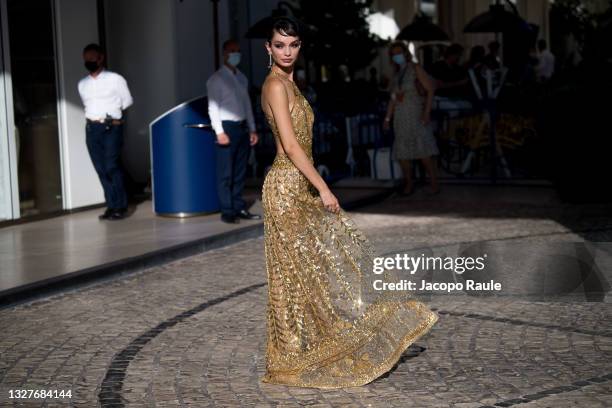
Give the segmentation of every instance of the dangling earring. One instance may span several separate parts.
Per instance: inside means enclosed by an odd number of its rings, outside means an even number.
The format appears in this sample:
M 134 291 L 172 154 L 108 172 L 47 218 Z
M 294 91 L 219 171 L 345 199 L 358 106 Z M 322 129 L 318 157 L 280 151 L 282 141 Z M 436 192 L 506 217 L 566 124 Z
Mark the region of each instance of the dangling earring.
M 271 68 L 273 64 L 272 59 L 271 53 L 269 53 L 269 61 L 268 68 Z

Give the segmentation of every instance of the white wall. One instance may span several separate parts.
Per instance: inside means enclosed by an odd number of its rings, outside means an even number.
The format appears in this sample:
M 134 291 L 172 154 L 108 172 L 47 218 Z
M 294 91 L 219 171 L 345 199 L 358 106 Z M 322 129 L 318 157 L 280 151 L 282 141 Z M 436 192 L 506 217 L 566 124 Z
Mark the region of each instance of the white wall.
M 98 42 L 96 0 L 56 0 L 55 7 L 56 29 L 59 89 L 59 108 L 63 188 L 64 192 L 64 209 L 70 209 L 105 202 L 102 188 L 91 161 L 85 142 L 85 119 L 83 109 L 77 88 L 78 81 L 87 74 L 83 66 L 82 49 L 87 43 Z
M 178 80 L 177 99 L 184 101 L 205 93 L 206 73 L 214 71 L 213 34 L 211 29 L 212 21 L 212 1 L 186 0 L 176 5 L 177 35 L 176 39 Z
M 177 63 L 178 80 L 177 89 L 177 102 L 181 102 L 206 93 L 206 80 L 215 71 L 214 62 L 213 6 L 211 1 L 191 0 L 184 0 L 181 2 L 177 2 L 175 7 Z M 228 20 L 229 20 L 227 1 L 219 2 L 219 47 L 230 36 Z
M 117 72 L 125 77 L 135 102 L 126 112 L 127 122 L 124 131 L 124 141 L 123 160 L 127 170 L 135 180 L 143 182 L 149 178 L 149 152 L 148 125 L 155 117 L 174 106 L 178 99 L 175 38 L 175 2 L 166 0 L 133 0 L 127 1 L 107 0 L 105 3 L 107 48 L 109 69 Z
M 125 77 L 134 98 L 134 105 L 127 110 L 123 157 L 127 170 L 136 181 L 144 182 L 148 180 L 150 173 L 149 143 L 148 126 L 151 121 L 179 103 L 205 93 L 205 82 L 214 70 L 214 57 L 212 11 L 211 1 L 205 0 L 133 0 L 127 1 L 105 0 L 106 18 L 107 48 L 110 68 Z M 219 13 L 220 43 L 229 36 L 227 2 L 219 2 Z
M 11 174 L 11 169 L 9 157 L 9 130 L 7 117 L 6 113 L 4 80 L 4 71 L 0 75 L 0 220 L 12 219 L 13 215 L 12 207 Z M 2 66 L 0 63 L 0 70 Z
M 2 47 L 0 58 L 0 220 L 12 219 L 18 217 L 19 213 L 18 194 L 16 183 L 12 184 L 12 180 L 17 167 L 16 162 L 16 150 L 17 152 L 15 132 L 16 130 L 14 123 L 12 101 L 12 89 L 10 63 L 10 56 L 8 50 L 8 28 L 7 5 L 5 0 L 0 0 L 0 44 Z

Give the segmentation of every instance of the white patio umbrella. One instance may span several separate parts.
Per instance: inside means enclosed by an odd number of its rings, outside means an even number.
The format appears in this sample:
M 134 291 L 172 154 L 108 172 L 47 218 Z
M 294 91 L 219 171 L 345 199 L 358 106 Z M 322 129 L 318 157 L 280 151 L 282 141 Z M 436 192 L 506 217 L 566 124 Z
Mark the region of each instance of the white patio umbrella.
M 366 17 L 366 21 L 367 21 L 369 25 L 369 32 L 376 35 L 380 38 L 384 40 L 393 39 L 397 36 L 400 31 L 399 27 L 393 17 L 393 11 L 385 13 L 377 12 L 371 14 Z

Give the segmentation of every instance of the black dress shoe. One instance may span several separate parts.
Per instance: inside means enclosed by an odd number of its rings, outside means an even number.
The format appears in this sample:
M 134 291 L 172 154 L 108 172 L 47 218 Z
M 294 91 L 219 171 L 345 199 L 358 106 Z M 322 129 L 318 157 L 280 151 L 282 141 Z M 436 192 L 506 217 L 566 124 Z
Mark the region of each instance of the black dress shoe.
M 107 208 L 103 214 L 99 215 L 98 219 L 99 218 L 101 220 L 108 219 L 108 218 L 111 214 L 114 211 L 109 208 Z
M 230 215 L 222 214 L 221 216 L 221 220 L 226 223 L 230 223 L 232 224 L 239 223 L 239 219 L 237 217 Z
M 113 210 L 109 215 L 107 218 L 109 220 L 120 220 L 125 218 L 126 217 L 126 213 L 124 211 L 118 210 Z
M 246 210 L 240 210 L 242 211 L 238 212 L 238 217 L 240 218 L 252 220 L 258 220 L 262 218 L 261 215 L 255 214 L 253 214 Z

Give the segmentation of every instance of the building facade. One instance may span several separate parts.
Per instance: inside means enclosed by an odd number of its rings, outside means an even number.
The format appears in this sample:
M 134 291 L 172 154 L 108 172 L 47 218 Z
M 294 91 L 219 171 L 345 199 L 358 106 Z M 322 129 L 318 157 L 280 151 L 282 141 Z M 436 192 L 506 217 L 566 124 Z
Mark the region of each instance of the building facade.
M 2 54 L 0 58 L 2 73 L 0 80 L 0 220 L 8 220 L 95 205 L 103 202 L 103 192 L 89 157 L 85 143 L 85 119 L 77 88 L 78 81 L 86 75 L 81 52 L 86 43 L 97 42 L 107 46 L 108 68 L 124 75 L 136 102 L 126 113 L 124 164 L 132 179 L 146 183 L 149 175 L 148 125 L 151 120 L 182 101 L 205 93 L 205 80 L 214 70 L 212 2 L 197 0 L 0 0 Z M 229 2 L 219 2 L 219 37 L 221 41 L 229 37 Z
M 103 203 L 103 192 L 89 157 L 85 143 L 85 119 L 77 88 L 78 81 L 86 75 L 81 56 L 82 47 L 96 41 L 107 48 L 108 67 L 126 77 L 135 102 L 126 115 L 124 166 L 134 181 L 146 183 L 150 176 L 148 125 L 152 120 L 179 103 L 204 94 L 206 79 L 215 69 L 213 18 L 213 0 L 0 0 L 0 145 L 0 221 L 81 208 Z M 267 58 L 263 39 L 245 39 L 244 34 L 251 25 L 270 14 L 277 5 L 277 0 L 218 0 L 218 38 L 220 43 L 231 37 L 239 38 L 243 54 L 241 68 L 255 86 L 261 84 L 267 72 Z M 373 5 L 377 10 L 392 16 L 400 29 L 411 22 L 417 10 L 425 10 L 457 41 L 468 47 L 489 42 L 492 34 L 463 34 L 462 27 L 474 16 L 489 9 L 490 0 L 376 0 Z M 540 27 L 540 38 L 548 35 L 547 13 L 549 0 L 516 0 L 516 4 L 523 17 Z M 382 51 L 376 64 L 385 69 L 386 54 Z

